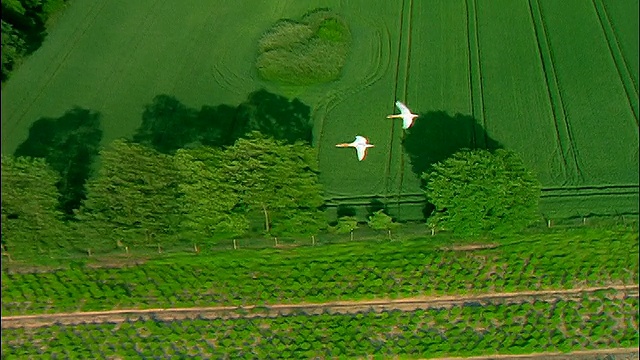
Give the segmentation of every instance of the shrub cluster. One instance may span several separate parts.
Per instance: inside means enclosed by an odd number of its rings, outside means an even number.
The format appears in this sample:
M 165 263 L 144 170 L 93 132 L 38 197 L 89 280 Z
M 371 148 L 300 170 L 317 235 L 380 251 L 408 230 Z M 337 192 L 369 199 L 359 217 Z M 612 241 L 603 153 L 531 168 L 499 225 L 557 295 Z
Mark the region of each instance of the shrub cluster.
M 267 80 L 285 84 L 300 85 L 306 85 L 332 81 L 338 79 L 345 63 L 349 48 L 351 35 L 346 22 L 334 13 L 326 9 L 318 9 L 307 14 L 299 21 L 285 19 L 278 22 L 262 36 L 258 44 L 258 55 L 256 66 L 261 76 Z

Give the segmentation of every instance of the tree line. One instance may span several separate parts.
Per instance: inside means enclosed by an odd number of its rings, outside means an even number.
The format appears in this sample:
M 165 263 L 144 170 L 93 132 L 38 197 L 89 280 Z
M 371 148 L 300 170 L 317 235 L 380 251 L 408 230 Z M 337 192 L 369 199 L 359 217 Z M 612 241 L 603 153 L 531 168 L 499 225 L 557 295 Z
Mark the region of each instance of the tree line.
M 86 196 L 72 218 L 65 220 L 58 201 L 60 195 L 56 186 L 60 176 L 44 159 L 26 157 L 2 156 L 2 244 L 10 252 L 47 252 L 55 243 L 66 242 L 58 247 L 72 246 L 83 248 L 113 247 L 118 242 L 134 245 L 166 244 L 177 241 L 203 243 L 245 235 L 250 232 L 260 232 L 274 236 L 289 236 L 314 234 L 327 225 L 322 211 L 323 199 L 318 177 L 317 158 L 313 147 L 302 142 L 291 144 L 254 132 L 225 148 L 201 147 L 177 150 L 173 155 L 161 153 L 150 147 L 123 139 L 114 141 L 100 152 L 100 167 L 86 184 Z
M 42 43 L 46 35 L 46 23 L 52 14 L 64 6 L 66 0 L 2 0 L 2 17 L 1 21 L 2 33 L 2 61 L 1 82 L 7 80 L 13 69 L 17 66 L 24 56 L 28 55 L 37 49 Z
M 313 235 L 325 230 L 346 234 L 359 227 L 359 221 L 351 213 L 338 211 L 338 219 L 328 219 L 324 211 L 323 189 L 319 181 L 316 149 L 311 144 L 310 109 L 306 104 L 258 89 L 237 107 L 225 105 L 204 106 L 199 110 L 188 108 L 171 96 L 159 95 L 144 110 L 140 127 L 131 139 L 119 139 L 102 148 L 101 114 L 76 107 L 58 118 L 41 118 L 32 124 L 28 139 L 20 145 L 13 156 L 2 155 L 2 243 L 4 250 L 14 255 L 66 252 L 70 249 L 108 251 L 120 244 L 135 246 L 169 244 L 183 241 L 205 244 L 238 237 L 262 235 L 292 237 Z M 450 231 L 465 237 L 518 231 L 538 220 L 539 183 L 516 153 L 504 149 L 484 134 L 474 118 L 460 116 L 452 117 L 438 112 L 425 114 L 403 142 L 414 170 L 424 181 L 425 200 L 432 211 L 424 216 L 431 231 Z M 373 229 L 390 231 L 398 226 L 381 203 L 371 210 L 367 224 Z M 439 133 L 458 140 L 438 143 L 423 140 L 433 138 L 440 125 Z M 479 136 L 460 137 L 467 129 L 475 129 Z M 484 143 L 475 145 L 476 139 L 485 139 Z

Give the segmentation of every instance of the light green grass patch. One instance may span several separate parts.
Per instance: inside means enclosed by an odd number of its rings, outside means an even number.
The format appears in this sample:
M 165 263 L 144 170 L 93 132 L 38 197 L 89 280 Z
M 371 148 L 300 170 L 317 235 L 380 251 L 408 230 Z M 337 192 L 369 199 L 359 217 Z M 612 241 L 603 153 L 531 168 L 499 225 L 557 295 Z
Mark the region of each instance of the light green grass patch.
M 261 77 L 267 80 L 282 84 L 295 85 L 307 85 L 332 81 L 339 77 L 348 55 L 351 34 L 345 21 L 336 14 L 328 10 L 319 9 L 304 16 L 299 22 L 285 19 L 278 22 L 262 36 L 258 43 L 259 55 L 256 61 L 256 66 Z

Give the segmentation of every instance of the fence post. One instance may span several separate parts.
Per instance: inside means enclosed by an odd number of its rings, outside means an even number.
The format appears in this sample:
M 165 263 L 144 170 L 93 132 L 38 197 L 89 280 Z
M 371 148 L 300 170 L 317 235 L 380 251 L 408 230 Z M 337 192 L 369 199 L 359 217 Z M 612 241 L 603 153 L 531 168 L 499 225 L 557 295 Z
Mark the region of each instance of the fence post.
M 353 233 L 353 229 L 351 229 L 350 234 L 350 240 L 353 241 L 354 237 Z
M 274 237 L 275 245 L 276 248 L 278 246 L 278 242 L 277 237 Z
M 237 244 L 236 239 L 233 239 L 233 244 L 234 250 L 237 249 Z
M 548 218 L 547 223 L 548 228 L 550 228 L 552 224 L 551 219 L 549 219 Z
M 126 254 L 129 254 L 129 247 L 127 246 L 125 246 L 125 250 Z
M 312 237 L 312 246 L 315 246 L 315 236 L 314 235 L 310 236 Z

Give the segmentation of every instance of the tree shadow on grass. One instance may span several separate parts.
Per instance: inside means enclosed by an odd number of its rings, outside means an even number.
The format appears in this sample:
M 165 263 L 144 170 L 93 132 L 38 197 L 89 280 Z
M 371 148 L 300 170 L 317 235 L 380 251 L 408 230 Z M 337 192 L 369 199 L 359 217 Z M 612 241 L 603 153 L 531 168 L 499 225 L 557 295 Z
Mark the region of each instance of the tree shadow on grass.
M 464 149 L 486 149 L 491 151 L 502 148 L 501 144 L 490 137 L 476 119 L 467 115 L 458 114 L 451 116 L 442 111 L 422 113 L 407 132 L 403 143 L 404 148 L 410 159 L 413 172 L 419 176 L 426 172 L 430 171 L 433 165 L 450 157 L 455 153 Z
M 337 216 L 338 218 L 345 217 L 355 217 L 356 215 L 356 210 L 354 207 L 342 204 L 339 204 L 337 208 Z
M 474 117 L 468 115 L 458 114 L 452 116 L 443 111 L 434 111 L 420 114 L 411 128 L 407 131 L 403 143 L 404 148 L 410 159 L 412 170 L 421 179 L 423 174 L 431 171 L 434 164 L 447 159 L 457 152 L 466 149 L 472 150 L 477 149 L 484 149 L 492 151 L 503 147 L 499 142 L 491 138 Z M 425 218 L 429 216 L 434 209 L 432 204 L 427 203 L 423 211 Z
M 385 203 L 378 199 L 372 199 L 367 207 L 367 218 L 371 217 L 372 216 L 377 212 L 381 210 L 386 213 L 387 208 Z
M 66 215 L 72 215 L 74 209 L 79 208 L 81 201 L 86 198 L 84 184 L 91 174 L 93 164 L 96 157 L 99 153 L 99 148 L 102 137 L 102 131 L 100 127 L 100 114 L 91 110 L 75 107 L 58 118 L 41 118 L 33 123 L 29 131 L 29 138 L 19 145 L 14 154 L 16 157 L 24 156 L 44 158 L 51 167 L 60 174 L 60 179 L 57 185 L 60 195 L 60 208 Z
M 174 97 L 167 95 L 159 95 L 146 107 L 142 117 L 142 123 L 134 135 L 133 140 L 142 144 L 148 145 L 163 153 L 172 153 L 181 148 L 202 145 L 217 147 L 232 145 L 236 140 L 255 130 L 279 140 L 283 140 L 289 143 L 300 141 L 312 143 L 312 124 L 310 120 L 310 107 L 297 99 L 292 100 L 262 89 L 249 94 L 246 101 L 235 107 L 223 104 L 215 106 L 204 105 L 199 111 L 187 107 Z

